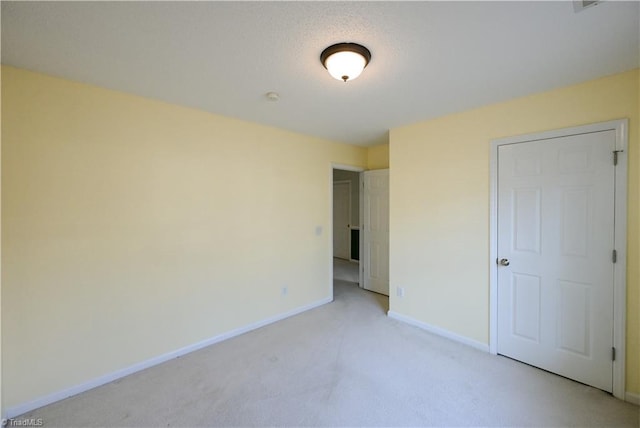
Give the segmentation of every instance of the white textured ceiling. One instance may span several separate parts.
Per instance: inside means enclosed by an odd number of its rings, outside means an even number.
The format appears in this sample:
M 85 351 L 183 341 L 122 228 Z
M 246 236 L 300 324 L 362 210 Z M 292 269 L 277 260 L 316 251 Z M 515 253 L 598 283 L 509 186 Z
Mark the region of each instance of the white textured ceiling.
M 640 57 L 639 2 L 606 1 L 577 13 L 572 2 L 106 2 L 2 2 L 2 63 L 307 134 L 358 145 L 369 145 L 385 142 L 390 128 L 636 68 Z M 332 79 L 318 60 L 323 48 L 338 42 L 358 42 L 368 47 L 373 55 L 369 65 L 357 80 L 345 83 Z M 269 102 L 263 94 L 276 90 L 280 95 L 279 102 Z

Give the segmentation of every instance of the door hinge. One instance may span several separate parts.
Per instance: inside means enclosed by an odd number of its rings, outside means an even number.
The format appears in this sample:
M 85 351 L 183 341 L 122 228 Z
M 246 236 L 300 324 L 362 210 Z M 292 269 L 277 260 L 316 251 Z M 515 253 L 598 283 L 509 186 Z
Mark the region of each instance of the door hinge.
M 612 252 L 612 261 L 613 263 L 617 263 L 617 250 L 614 249 Z
M 614 151 L 613 152 L 613 162 L 614 166 L 617 166 L 618 162 L 618 153 L 622 152 L 622 150 L 616 150 Z
M 616 348 L 614 347 L 612 347 L 612 361 L 615 361 L 616 359 Z

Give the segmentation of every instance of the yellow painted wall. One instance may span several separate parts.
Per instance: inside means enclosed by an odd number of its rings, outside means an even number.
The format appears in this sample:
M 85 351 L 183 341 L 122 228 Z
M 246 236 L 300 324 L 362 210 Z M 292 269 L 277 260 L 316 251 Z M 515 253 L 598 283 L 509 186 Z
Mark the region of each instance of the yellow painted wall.
M 629 72 L 568 87 L 394 129 L 390 133 L 390 273 L 391 289 L 400 286 L 405 287 L 406 296 L 400 299 L 391 292 L 390 309 L 398 313 L 486 344 L 489 340 L 489 146 L 492 139 L 629 117 L 629 151 L 627 297 L 627 345 L 626 390 L 636 394 L 640 392 L 640 207 L 639 72 Z
M 328 298 L 331 292 L 330 192 L 331 162 L 366 167 L 366 149 L 331 142 L 3 66 L 2 73 L 2 348 L 4 403 L 6 409 L 231 330 Z M 286 298 L 280 295 L 282 285 L 289 288 Z M 323 234 L 316 236 L 316 226 L 323 226 Z
M 389 144 L 379 144 L 381 145 L 372 146 L 367 148 L 367 167 L 369 170 L 378 169 L 385 169 L 389 168 Z

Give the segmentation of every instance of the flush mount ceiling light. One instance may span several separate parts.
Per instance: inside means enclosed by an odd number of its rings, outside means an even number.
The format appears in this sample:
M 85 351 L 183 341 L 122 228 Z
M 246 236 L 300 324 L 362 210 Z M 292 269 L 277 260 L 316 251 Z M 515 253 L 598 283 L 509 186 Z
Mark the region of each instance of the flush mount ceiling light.
M 371 53 L 367 48 L 361 45 L 353 43 L 340 43 L 327 47 L 321 54 L 320 59 L 323 65 L 334 78 L 345 82 L 355 79 L 360 75 L 371 59 Z

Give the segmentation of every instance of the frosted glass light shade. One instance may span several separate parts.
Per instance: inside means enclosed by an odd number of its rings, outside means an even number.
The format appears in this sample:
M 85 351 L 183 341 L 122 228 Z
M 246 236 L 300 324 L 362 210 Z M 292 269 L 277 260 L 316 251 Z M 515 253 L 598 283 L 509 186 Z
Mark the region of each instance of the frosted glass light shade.
M 357 78 L 362 72 L 370 60 L 371 55 L 368 49 L 360 45 L 352 43 L 340 43 L 329 47 L 324 50 L 321 55 L 321 61 L 332 77 L 345 82 Z
M 325 63 L 327 69 L 331 76 L 338 80 L 348 81 L 357 78 L 362 72 L 366 64 L 365 58 L 358 53 L 347 51 L 342 51 L 334 54 L 328 57 Z

